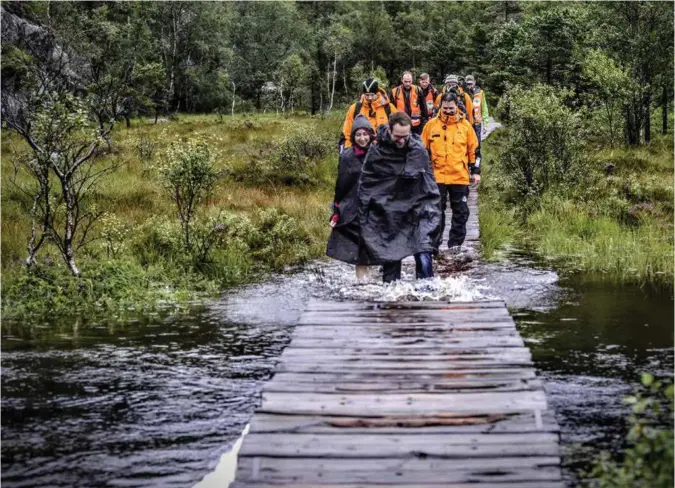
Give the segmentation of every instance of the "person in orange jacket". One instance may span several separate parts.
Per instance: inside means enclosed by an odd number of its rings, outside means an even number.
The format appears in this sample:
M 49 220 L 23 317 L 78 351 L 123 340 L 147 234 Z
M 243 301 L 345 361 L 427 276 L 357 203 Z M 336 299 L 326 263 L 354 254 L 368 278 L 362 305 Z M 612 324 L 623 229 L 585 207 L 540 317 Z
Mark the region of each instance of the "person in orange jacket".
M 452 75 L 447 75 L 444 81 L 445 84 L 437 98 L 436 97 L 435 108 L 438 112 L 440 108 L 441 96 L 447 93 L 455 93 L 458 99 L 459 107 L 465 115 L 467 119 L 472 125 L 474 124 L 471 98 L 462 88 L 459 84 L 459 76 L 450 74 Z
M 342 132 L 339 143 L 339 149 L 341 154 L 344 148 L 348 148 L 352 146 L 352 142 L 351 138 L 353 121 L 357 115 L 361 114 L 365 116 L 375 131 L 380 126 L 388 123 L 390 114 L 398 111 L 396 107 L 390 103 L 385 90 L 379 87 L 379 83 L 377 79 L 369 78 L 362 83 L 362 94 L 359 101 L 351 105 L 347 112 L 343 126 Z
M 427 114 L 428 116 L 427 121 L 433 116 L 435 100 L 439 93 L 437 89 L 431 84 L 430 76 L 426 73 L 422 73 L 419 77 L 419 84 L 420 90 L 425 101 L 427 108 Z
M 449 234 L 448 247 L 453 251 L 457 251 L 464 241 L 466 234 L 466 225 L 469 215 L 468 200 L 470 183 L 478 184 L 480 180 L 480 166 L 475 163 L 475 152 L 478 146 L 476 134 L 473 127 L 459 109 L 457 95 L 451 92 L 442 95 L 439 114 L 427 123 L 422 134 L 422 141 L 429 153 L 435 177 L 441 197 L 441 226 L 435 248 L 437 252 L 442 243 L 445 224 L 445 210 L 449 198 L 452 211 L 452 220 Z
M 402 74 L 401 84 L 390 92 L 390 97 L 391 103 L 395 105 L 398 110 L 404 112 L 410 117 L 412 125 L 412 132 L 418 135 L 421 135 L 423 125 L 429 118 L 425 101 L 421 91 L 417 86 L 413 84 L 413 75 L 409 70 Z

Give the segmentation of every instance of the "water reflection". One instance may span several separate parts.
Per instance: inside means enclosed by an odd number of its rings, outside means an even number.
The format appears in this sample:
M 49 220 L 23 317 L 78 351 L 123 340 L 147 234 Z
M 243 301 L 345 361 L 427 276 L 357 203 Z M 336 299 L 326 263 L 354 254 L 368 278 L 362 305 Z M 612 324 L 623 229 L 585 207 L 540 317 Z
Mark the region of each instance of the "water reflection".
M 234 291 L 208 306 L 178 319 L 153 319 L 122 325 L 84 324 L 28 330 L 3 323 L 2 400 L 2 482 L 4 486 L 192 486 L 216 467 L 218 461 L 240 435 L 259 401 L 259 391 L 274 369 L 276 359 L 289 340 L 292 329 L 310 297 L 337 299 L 452 299 L 504 297 L 533 353 L 536 364 L 546 379 L 550 402 L 561 425 L 564 446 L 586 445 L 615 448 L 620 444 L 625 408 L 620 402 L 642 370 L 672 371 L 673 307 L 669 296 L 599 282 L 561 281 L 553 270 L 523 254 L 514 253 L 505 264 L 468 263 L 461 275 L 436 280 L 429 288 L 412 283 L 413 263 L 403 264 L 409 280 L 395 285 L 355 285 L 353 268 L 336 263 L 314 263 L 299 273 L 280 277 Z M 207 481 L 224 487 L 232 472 L 223 464 Z M 569 481 L 583 459 L 570 455 L 566 472 Z

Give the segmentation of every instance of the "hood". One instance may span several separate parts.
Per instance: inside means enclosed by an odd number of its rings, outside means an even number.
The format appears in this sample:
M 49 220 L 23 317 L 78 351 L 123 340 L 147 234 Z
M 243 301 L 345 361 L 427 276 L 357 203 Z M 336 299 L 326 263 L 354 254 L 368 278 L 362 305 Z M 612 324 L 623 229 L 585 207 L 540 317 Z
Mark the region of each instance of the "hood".
M 380 87 L 378 91 L 379 96 L 377 100 L 372 103 L 372 108 L 376 109 L 382 106 L 384 106 L 390 103 L 389 97 L 384 89 Z M 371 104 L 365 99 L 365 95 L 361 95 L 361 102 L 367 106 Z
M 351 140 L 354 141 L 355 134 L 357 130 L 362 129 L 366 129 L 374 135 L 374 131 L 372 126 L 368 119 L 364 115 L 360 114 L 355 117 L 352 125 L 351 136 Z

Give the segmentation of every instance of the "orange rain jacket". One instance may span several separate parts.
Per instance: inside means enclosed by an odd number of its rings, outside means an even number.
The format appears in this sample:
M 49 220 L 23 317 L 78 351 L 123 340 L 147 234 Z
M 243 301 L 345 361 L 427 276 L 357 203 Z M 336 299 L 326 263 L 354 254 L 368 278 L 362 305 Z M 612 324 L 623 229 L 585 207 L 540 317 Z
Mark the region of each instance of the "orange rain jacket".
M 375 131 L 381 125 L 387 124 L 390 114 L 399 111 L 389 100 L 385 91 L 380 87 L 379 92 L 380 97 L 371 105 L 367 102 L 364 95 L 361 96 L 360 102 L 351 105 L 347 112 L 343 126 L 342 137 L 341 139 L 344 140 L 344 148 L 352 147 L 351 137 L 353 120 L 358 114 L 354 113 L 358 104 L 362 105 L 359 113 L 364 115 L 368 120 Z
M 429 152 L 435 178 L 438 184 L 448 184 L 469 185 L 470 181 L 469 165 L 475 163 L 475 152 L 478 146 L 478 140 L 472 125 L 468 122 L 461 112 L 452 117 L 445 117 L 442 113 L 432 119 L 425 125 L 422 135 L 422 141 Z

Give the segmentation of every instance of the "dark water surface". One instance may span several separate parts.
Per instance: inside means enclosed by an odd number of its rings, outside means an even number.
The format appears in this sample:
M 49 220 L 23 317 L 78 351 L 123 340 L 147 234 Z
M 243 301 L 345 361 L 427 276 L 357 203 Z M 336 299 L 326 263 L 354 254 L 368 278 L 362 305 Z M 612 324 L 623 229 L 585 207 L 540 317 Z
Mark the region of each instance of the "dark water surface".
M 418 293 L 411 282 L 385 288 L 378 285 L 355 286 L 350 267 L 332 264 L 316 264 L 303 272 L 243 288 L 183 318 L 136 323 L 123 326 L 61 326 L 60 331 L 35 328 L 23 337 L 3 323 L 2 362 L 2 487 L 192 486 L 215 468 L 218 461 L 242 432 L 257 403 L 261 386 L 274 370 L 275 360 L 288 342 L 292 328 L 310 296 L 364 298 L 382 295 L 398 297 Z M 572 486 L 575 474 L 591 456 L 577 447 L 620 449 L 626 411 L 620 399 L 628 394 L 642 371 L 671 374 L 673 366 L 673 303 L 669 293 L 661 294 L 636 288 L 570 278 L 560 280 L 554 271 L 515 252 L 505 264 L 476 264 L 458 277 L 436 282 L 436 298 L 460 298 L 463 294 L 505 298 L 535 359 L 538 370 L 546 380 L 549 399 L 562 428 L 563 447 L 567 448 L 566 476 Z

